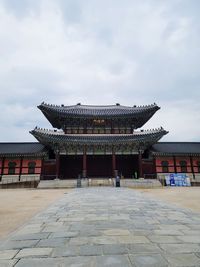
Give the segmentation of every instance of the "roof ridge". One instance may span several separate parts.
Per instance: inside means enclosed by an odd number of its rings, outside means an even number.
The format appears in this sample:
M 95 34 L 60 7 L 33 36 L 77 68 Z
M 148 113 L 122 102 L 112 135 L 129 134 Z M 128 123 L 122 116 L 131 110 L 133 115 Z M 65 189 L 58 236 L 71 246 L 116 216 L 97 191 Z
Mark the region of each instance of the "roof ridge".
M 66 105 L 62 104 L 60 105 L 50 104 L 43 102 L 37 107 L 43 106 L 42 105 L 44 106 L 60 108 L 81 108 L 79 107 L 88 108 L 115 108 L 128 108 L 126 109 L 133 108 L 141 108 L 158 107 L 158 105 L 156 103 L 144 105 L 138 105 L 128 106 L 122 105 L 118 103 L 110 105 L 88 105 L 79 103 L 75 105 Z

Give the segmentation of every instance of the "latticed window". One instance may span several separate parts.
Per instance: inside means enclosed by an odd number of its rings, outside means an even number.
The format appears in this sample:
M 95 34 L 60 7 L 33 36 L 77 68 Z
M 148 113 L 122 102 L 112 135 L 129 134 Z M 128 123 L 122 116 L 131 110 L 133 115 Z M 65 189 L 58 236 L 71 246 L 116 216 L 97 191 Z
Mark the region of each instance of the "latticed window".
M 197 166 L 199 174 L 200 172 L 200 161 L 197 161 Z
M 185 161 L 180 161 L 181 172 L 184 173 L 188 172 L 187 171 L 187 162 Z
M 35 174 L 35 170 L 36 164 L 35 162 L 29 162 L 28 165 L 28 174 Z
M 162 172 L 166 173 L 169 172 L 169 165 L 168 161 L 163 161 L 161 162 L 162 168 Z
M 8 165 L 8 174 L 13 175 L 11 174 L 15 174 L 16 166 L 16 162 L 9 162 Z

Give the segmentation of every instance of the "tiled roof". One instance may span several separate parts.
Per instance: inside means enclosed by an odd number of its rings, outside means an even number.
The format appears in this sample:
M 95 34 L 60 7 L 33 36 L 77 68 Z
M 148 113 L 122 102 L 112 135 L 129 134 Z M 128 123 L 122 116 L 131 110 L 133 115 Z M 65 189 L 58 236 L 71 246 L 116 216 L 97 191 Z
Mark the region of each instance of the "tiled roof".
M 28 142 L 24 142 L 22 143 L 0 143 L 0 155 L 3 156 L 44 156 L 47 154 L 47 150 L 46 150 L 44 145 L 37 142 L 33 142 L 29 143 Z
M 156 104 L 149 105 L 143 106 L 136 106 L 130 107 L 126 106 L 122 106 L 118 104 L 115 105 L 101 106 L 83 105 L 79 104 L 71 106 L 67 106 L 61 105 L 62 106 L 55 105 L 51 105 L 44 103 L 38 106 L 38 107 L 49 121 L 52 125 L 54 127 L 59 129 L 63 127 L 64 119 L 68 118 L 79 119 L 85 118 L 90 119 L 94 118 L 109 119 L 117 119 L 124 118 L 135 119 L 137 128 L 141 127 L 153 116 L 156 111 L 160 109 Z
M 153 130 L 145 131 L 135 132 L 132 134 L 109 134 L 111 135 L 103 134 L 66 134 L 62 131 L 56 131 L 48 130 L 37 128 L 36 128 L 30 132 L 38 141 L 46 145 L 54 143 L 55 144 L 57 143 L 70 144 L 86 145 L 91 144 L 120 144 L 131 143 L 133 142 L 138 143 L 147 142 L 152 144 L 158 141 L 163 135 L 167 134 L 167 132 L 162 128 Z
M 189 154 L 191 155 L 200 154 L 200 142 L 160 142 L 158 143 L 153 145 L 151 149 L 151 150 L 153 154 L 162 155 L 173 155 L 177 154 L 178 155 Z
M 122 106 L 118 104 L 114 105 L 101 106 L 87 105 L 83 105 L 79 104 L 70 106 L 66 106 L 62 105 L 61 106 L 55 105 L 51 105 L 43 103 L 37 107 L 43 111 L 47 111 L 47 110 L 56 112 L 68 115 L 77 116 L 81 115 L 84 116 L 115 116 L 139 114 L 146 112 L 154 111 L 154 112 L 158 110 L 160 108 L 155 104 L 143 106 L 136 106 L 130 107 L 126 106 Z

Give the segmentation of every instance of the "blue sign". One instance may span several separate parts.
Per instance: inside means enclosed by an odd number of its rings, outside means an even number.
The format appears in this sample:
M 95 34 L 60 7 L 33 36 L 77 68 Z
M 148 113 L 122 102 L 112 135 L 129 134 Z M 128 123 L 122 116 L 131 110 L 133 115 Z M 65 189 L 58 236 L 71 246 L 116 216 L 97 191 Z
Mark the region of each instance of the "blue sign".
M 170 186 L 175 186 L 175 181 L 174 174 L 170 174 Z
M 190 178 L 184 173 L 180 173 L 176 174 L 175 173 L 171 173 L 171 174 L 165 176 L 166 185 L 169 186 L 191 186 L 190 182 Z

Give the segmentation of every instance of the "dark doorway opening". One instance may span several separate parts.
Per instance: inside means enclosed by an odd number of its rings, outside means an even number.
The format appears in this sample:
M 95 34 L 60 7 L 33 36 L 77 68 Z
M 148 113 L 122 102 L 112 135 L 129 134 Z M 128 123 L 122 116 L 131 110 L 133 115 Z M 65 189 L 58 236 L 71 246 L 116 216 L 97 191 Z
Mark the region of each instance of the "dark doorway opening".
M 92 178 L 93 177 L 112 177 L 112 156 L 110 155 L 87 155 L 87 176 Z
M 82 174 L 83 156 L 79 155 L 67 155 L 63 156 L 60 156 L 60 175 L 59 175 L 62 179 L 73 178 L 77 178 L 79 177 L 77 176 Z
M 51 159 L 49 160 L 45 160 L 43 163 L 42 172 L 41 179 L 44 180 L 52 180 L 56 178 L 56 163 L 55 159 Z
M 118 171 L 119 175 L 121 175 L 121 174 L 126 178 L 137 178 L 138 176 L 139 170 L 139 166 L 138 155 L 116 155 L 116 167 Z

